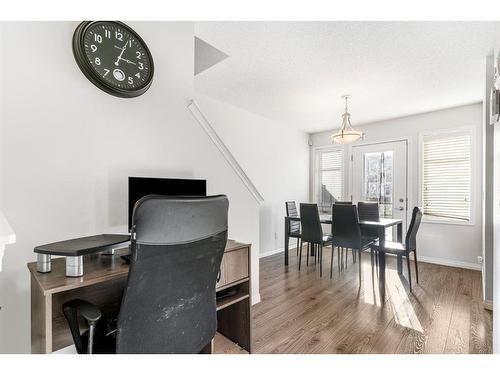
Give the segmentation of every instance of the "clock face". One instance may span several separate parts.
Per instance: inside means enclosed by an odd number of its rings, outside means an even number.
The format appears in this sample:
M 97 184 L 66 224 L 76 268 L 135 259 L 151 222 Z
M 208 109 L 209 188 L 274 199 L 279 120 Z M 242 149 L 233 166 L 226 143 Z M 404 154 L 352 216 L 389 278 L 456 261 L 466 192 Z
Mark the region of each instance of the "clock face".
M 139 35 L 126 25 L 120 22 L 106 21 L 97 21 L 95 22 L 82 22 L 75 32 L 73 46 L 75 57 L 84 74 L 96 85 L 108 93 L 122 97 L 132 97 L 140 95 L 148 89 L 151 83 L 153 75 L 153 62 L 152 57 L 146 45 Z

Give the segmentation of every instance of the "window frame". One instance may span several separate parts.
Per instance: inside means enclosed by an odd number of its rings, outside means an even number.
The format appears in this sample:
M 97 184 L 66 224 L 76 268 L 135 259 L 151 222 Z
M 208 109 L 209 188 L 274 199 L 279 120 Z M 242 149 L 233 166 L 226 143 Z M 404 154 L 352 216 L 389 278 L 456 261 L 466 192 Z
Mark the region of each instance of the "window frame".
M 419 172 L 418 195 L 418 199 L 419 205 L 422 209 L 423 213 L 422 220 L 423 223 L 465 226 L 474 226 L 476 220 L 475 216 L 476 198 L 476 188 L 474 183 L 478 177 L 476 169 L 474 166 L 476 159 L 476 128 L 473 126 L 465 126 L 463 127 L 440 129 L 433 131 L 424 131 L 419 133 Z M 424 170 L 424 138 L 428 136 L 436 136 L 453 135 L 456 134 L 468 134 L 470 138 L 470 176 L 469 221 L 462 221 L 445 218 L 439 219 L 435 217 L 430 218 L 426 215 L 423 206 L 424 180 L 423 172 Z
M 337 145 L 328 146 L 318 147 L 314 148 L 314 173 L 313 177 L 314 181 L 313 201 L 317 203 L 320 207 L 320 188 L 321 172 L 324 170 L 332 170 L 330 169 L 320 169 L 320 158 L 323 153 L 331 152 L 336 151 L 340 152 L 341 156 L 341 163 L 340 172 L 342 177 L 341 186 L 341 199 L 343 200 L 345 196 L 346 189 L 345 180 L 345 167 L 346 163 L 345 158 L 345 150 L 344 146 Z

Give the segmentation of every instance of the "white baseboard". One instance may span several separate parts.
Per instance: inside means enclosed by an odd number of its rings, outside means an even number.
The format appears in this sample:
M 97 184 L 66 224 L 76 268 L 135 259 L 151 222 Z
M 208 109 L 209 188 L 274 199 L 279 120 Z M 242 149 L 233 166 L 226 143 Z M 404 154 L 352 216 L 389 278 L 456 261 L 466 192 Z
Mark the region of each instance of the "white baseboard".
M 483 303 L 484 308 L 489 310 L 493 311 L 493 301 L 491 300 L 484 300 Z
M 284 252 L 284 248 L 278 248 L 280 249 L 276 249 L 260 253 L 259 256 L 259 258 L 263 258 L 271 256 L 279 253 Z M 290 250 L 293 250 L 291 249 L 293 248 L 289 247 Z
M 258 304 L 261 300 L 261 298 L 260 293 L 256 293 L 258 294 L 252 294 L 252 299 L 251 304 L 253 305 Z
M 423 262 L 441 265 L 454 267 L 475 270 L 481 271 L 481 265 L 476 263 L 459 261 L 455 260 L 434 257 L 422 256 L 418 255 L 418 260 Z M 285 248 L 276 249 L 261 253 L 260 252 L 259 258 L 263 258 L 267 257 L 283 252 Z M 289 249 L 292 250 L 296 249 L 296 246 L 290 246 Z
M 417 255 L 419 261 L 435 264 L 454 267 L 468 269 L 481 271 L 482 268 L 480 264 L 470 262 L 466 262 L 448 259 L 443 258 L 429 257 L 425 256 Z

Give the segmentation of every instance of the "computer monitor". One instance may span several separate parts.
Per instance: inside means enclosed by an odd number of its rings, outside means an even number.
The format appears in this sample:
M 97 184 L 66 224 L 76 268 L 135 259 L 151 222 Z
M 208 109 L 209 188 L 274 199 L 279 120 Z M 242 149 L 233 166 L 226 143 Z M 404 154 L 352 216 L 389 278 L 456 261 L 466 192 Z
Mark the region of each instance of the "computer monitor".
M 140 199 L 148 195 L 154 194 L 176 196 L 206 196 L 206 180 L 198 179 L 155 178 L 144 177 L 129 177 L 128 182 L 128 194 L 129 198 L 128 215 L 128 226 L 130 232 L 132 221 L 132 215 L 135 203 Z

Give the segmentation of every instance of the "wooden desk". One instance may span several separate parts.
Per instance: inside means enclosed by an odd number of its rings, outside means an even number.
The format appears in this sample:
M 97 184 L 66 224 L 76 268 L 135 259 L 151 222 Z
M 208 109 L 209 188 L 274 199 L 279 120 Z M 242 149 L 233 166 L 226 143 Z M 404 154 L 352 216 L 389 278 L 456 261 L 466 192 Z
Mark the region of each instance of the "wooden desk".
M 36 262 L 27 263 L 31 276 L 31 353 L 51 353 L 73 344 L 68 325 L 62 312 L 62 304 L 69 300 L 76 298 L 84 299 L 99 306 L 105 314 L 119 311 L 123 292 L 127 279 L 129 267 L 119 256 L 128 253 L 128 248 L 116 251 L 114 255 L 100 254 L 85 256 L 85 274 L 80 277 L 65 277 L 65 258 L 57 258 L 52 261 L 52 271 L 48 273 L 39 273 L 36 269 Z M 214 353 L 232 353 L 251 352 L 251 295 L 250 274 L 251 245 L 228 240 L 222 262 L 220 278 L 216 286 L 217 293 L 233 287 L 237 292 L 231 296 L 217 300 L 218 333 L 215 338 Z

